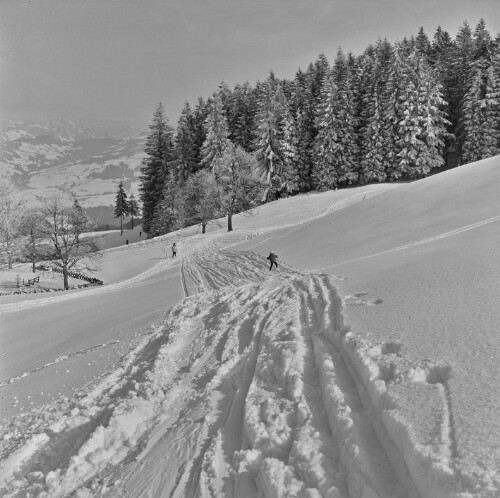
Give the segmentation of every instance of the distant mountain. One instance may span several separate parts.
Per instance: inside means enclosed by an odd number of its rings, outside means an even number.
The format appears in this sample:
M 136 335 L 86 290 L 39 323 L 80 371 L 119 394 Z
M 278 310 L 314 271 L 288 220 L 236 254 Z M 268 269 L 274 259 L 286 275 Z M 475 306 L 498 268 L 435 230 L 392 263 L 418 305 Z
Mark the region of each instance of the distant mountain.
M 144 156 L 143 152 L 146 135 L 123 125 L 117 126 L 96 126 L 80 125 L 70 121 L 35 123 L 23 121 L 5 121 L 0 124 L 0 179 L 8 177 L 23 191 L 30 195 L 46 197 L 60 192 L 79 199 L 82 206 L 95 208 L 104 223 L 110 223 L 113 218 L 112 213 L 108 213 L 115 200 L 117 184 L 122 180 L 127 193 L 133 192 L 137 198 L 141 162 Z

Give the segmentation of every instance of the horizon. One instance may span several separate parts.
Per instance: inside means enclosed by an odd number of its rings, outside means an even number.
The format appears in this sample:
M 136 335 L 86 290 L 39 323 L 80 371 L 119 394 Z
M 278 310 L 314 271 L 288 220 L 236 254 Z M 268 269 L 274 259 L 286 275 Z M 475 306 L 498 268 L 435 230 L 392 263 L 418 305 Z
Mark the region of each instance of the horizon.
M 367 0 L 361 0 L 352 5 L 346 0 L 334 3 L 322 0 L 312 6 L 300 0 L 268 2 L 232 5 L 226 0 L 215 0 L 209 7 L 198 1 L 166 3 L 150 0 L 139 6 L 130 1 L 86 2 L 48 0 L 42 5 L 7 0 L 0 6 L 2 33 L 1 67 L 4 75 L 0 92 L 1 121 L 21 121 L 32 123 L 67 121 L 89 126 L 126 126 L 146 132 L 158 102 L 162 100 L 171 125 L 175 126 L 184 102 L 194 105 L 199 97 L 208 98 L 223 80 L 230 86 L 248 81 L 252 85 L 265 79 L 272 69 L 278 78 L 291 79 L 299 68 L 304 69 L 322 53 L 332 62 L 339 47 L 346 53 L 361 54 L 368 45 L 380 38 L 387 38 L 391 43 L 416 34 L 421 25 L 431 40 L 439 25 L 454 38 L 459 27 L 467 21 L 473 30 L 482 17 L 493 38 L 500 32 L 500 5 L 494 0 L 456 2 L 445 0 L 438 7 L 430 0 L 420 3 L 385 0 L 375 5 Z M 99 6 L 99 17 L 94 16 Z

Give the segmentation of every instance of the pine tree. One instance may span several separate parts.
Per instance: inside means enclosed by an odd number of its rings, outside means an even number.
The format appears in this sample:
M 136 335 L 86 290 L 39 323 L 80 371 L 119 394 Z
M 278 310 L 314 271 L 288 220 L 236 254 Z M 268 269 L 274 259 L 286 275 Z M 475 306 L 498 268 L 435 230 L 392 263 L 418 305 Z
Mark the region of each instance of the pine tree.
M 436 29 L 431 45 L 428 58 L 430 64 L 436 68 L 441 73 L 446 73 L 449 68 L 449 58 L 453 45 L 452 40 L 448 32 L 442 29 L 440 25 Z M 441 83 L 445 84 L 445 78 L 441 78 Z
M 321 104 L 318 110 L 317 126 L 319 131 L 315 141 L 314 152 L 313 180 L 315 188 L 322 190 L 333 189 L 339 185 L 351 183 L 357 179 L 356 166 L 357 147 L 354 132 L 354 113 L 352 107 L 352 101 L 349 101 L 348 79 L 347 72 L 341 75 L 342 67 L 337 76 L 333 73 L 325 78 L 322 88 Z M 337 86 L 336 79 L 342 86 Z
M 233 144 L 238 145 L 248 152 L 252 151 L 254 136 L 254 122 L 257 111 L 257 98 L 249 83 L 247 82 L 242 85 L 236 85 L 233 91 L 228 121 L 228 125 L 230 132 L 230 139 Z
M 162 193 L 161 200 L 156 206 L 151 228 L 152 232 L 155 236 L 162 235 L 176 230 L 182 227 L 184 219 L 183 212 L 183 207 L 181 191 L 172 176 L 169 176 L 164 184 Z
M 201 98 L 199 98 L 192 114 L 192 121 L 193 151 L 193 155 L 195 163 L 195 172 L 203 168 L 202 157 L 202 150 L 206 137 L 205 123 L 208 116 L 208 104 Z
M 292 115 L 295 117 L 296 123 L 298 150 L 298 161 L 300 165 L 300 192 L 310 191 L 313 186 L 313 180 L 312 176 L 314 159 L 314 146 L 316 137 L 318 132 L 316 112 L 321 102 L 322 87 L 325 77 L 330 71 L 330 65 L 328 59 L 324 54 L 320 54 L 315 62 L 310 64 L 305 72 L 298 70 L 292 83 L 291 106 Z
M 215 94 L 211 103 L 209 113 L 205 123 L 206 136 L 201 153 L 203 164 L 210 169 L 213 169 L 214 161 L 218 160 L 224 153 L 231 143 L 229 139 L 229 133 L 225 115 L 221 95 Z
M 364 100 L 369 118 L 362 132 L 363 139 L 361 143 L 360 180 L 361 183 L 382 182 L 386 179 L 385 166 L 385 161 L 386 145 L 384 132 L 383 109 L 383 102 L 379 83 L 376 79 L 373 84 L 370 94 L 367 95 Z
M 144 150 L 147 156 L 142 163 L 140 181 L 140 197 L 142 202 L 143 224 L 143 230 L 149 234 L 151 231 L 151 225 L 157 204 L 161 201 L 162 197 L 163 186 L 169 173 L 168 166 L 171 162 L 173 158 L 173 143 L 172 138 L 173 132 L 166 117 L 162 103 L 160 102 L 155 111 L 153 118 L 153 122 L 150 126 L 151 131 L 147 138 Z
M 129 204 L 127 200 L 127 195 L 123 187 L 123 182 L 119 182 L 118 188 L 116 196 L 114 214 L 115 218 L 120 218 L 120 223 L 121 235 L 123 235 L 123 219 L 129 212 Z M 76 205 L 74 209 L 77 209 Z
M 299 192 L 301 184 L 299 146 L 297 128 L 294 118 L 288 109 L 283 113 L 280 125 L 281 131 L 280 147 L 282 151 L 283 161 L 283 167 L 282 180 L 285 189 L 288 194 L 293 194 Z
M 137 217 L 140 213 L 138 202 L 136 200 L 133 193 L 131 193 L 130 196 L 128 203 L 128 213 L 131 217 L 131 228 L 133 231 L 134 227 L 134 216 Z
M 293 84 L 293 90 L 291 100 L 292 115 L 295 116 L 297 135 L 298 161 L 300 165 L 299 176 L 299 186 L 300 192 L 308 192 L 312 187 L 312 150 L 315 136 L 317 133 L 314 114 L 314 109 L 307 75 L 299 70 L 296 74 Z
M 419 178 L 426 175 L 431 169 L 441 166 L 444 162 L 442 155 L 444 147 L 444 139 L 448 122 L 443 111 L 444 103 L 441 91 L 441 87 L 436 76 L 420 54 L 414 52 L 408 56 L 402 48 L 398 46 L 395 52 L 393 72 L 391 76 L 391 90 L 392 94 L 389 109 L 389 113 L 386 117 L 393 134 L 393 138 L 390 147 L 390 162 L 388 173 L 391 179 L 407 178 L 412 179 Z
M 369 46 L 358 62 L 360 75 L 358 81 L 359 88 L 357 94 L 358 100 L 357 111 L 358 127 L 357 131 L 360 160 L 359 180 L 363 183 L 384 181 L 386 177 L 386 168 L 388 159 L 390 155 L 393 136 L 392 126 L 387 126 L 388 116 L 390 109 L 388 84 L 392 67 L 393 53 L 393 47 L 388 41 L 379 39 L 374 46 Z
M 485 21 L 481 18 L 476 27 L 473 34 L 474 56 L 475 60 L 485 57 L 489 58 L 490 52 L 492 48 L 492 43 L 493 43 L 491 35 L 487 29 Z
M 472 162 L 499 154 L 500 150 L 499 138 L 500 132 L 500 60 L 499 56 L 493 56 L 492 63 L 488 62 L 484 56 L 474 64 L 470 84 L 464 98 L 462 119 L 463 139 L 463 150 L 462 159 L 464 163 Z
M 264 177 L 267 188 L 264 195 L 266 199 L 273 197 L 275 193 L 283 187 L 283 174 L 284 160 L 282 146 L 281 120 L 285 112 L 286 101 L 280 85 L 271 76 L 262 87 L 258 106 L 258 112 L 256 118 L 256 131 L 255 152 L 261 174 Z
M 194 130 L 194 121 L 190 105 L 186 102 L 181 112 L 174 141 L 174 159 L 171 166 L 172 171 L 175 172 L 175 176 L 181 186 L 196 169 L 195 143 Z
M 463 161 L 462 156 L 462 149 L 465 136 L 463 130 L 463 108 L 462 108 L 466 91 L 471 77 L 470 72 L 474 62 L 475 50 L 471 28 L 466 21 L 459 29 L 455 38 L 453 47 L 449 56 L 449 67 L 445 93 L 449 107 L 449 117 L 451 124 L 451 128 L 456 138 L 453 153 L 456 157 L 456 163 L 460 165 Z
M 429 38 L 425 32 L 423 27 L 420 27 L 419 31 L 415 40 L 415 48 L 416 52 L 422 56 L 427 61 L 430 55 L 431 51 L 431 44 Z

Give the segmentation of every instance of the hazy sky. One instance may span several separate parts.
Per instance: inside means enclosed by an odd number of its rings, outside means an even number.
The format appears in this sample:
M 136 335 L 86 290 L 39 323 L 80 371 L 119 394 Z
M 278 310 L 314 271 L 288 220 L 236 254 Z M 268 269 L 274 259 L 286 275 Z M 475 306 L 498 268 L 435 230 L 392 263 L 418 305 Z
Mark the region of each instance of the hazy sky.
M 156 103 L 162 99 L 172 124 L 176 123 L 183 101 L 195 102 L 198 96 L 208 97 L 223 79 L 232 86 L 238 82 L 263 80 L 272 67 L 278 77 L 292 78 L 298 67 L 304 68 L 322 52 L 332 61 L 339 46 L 356 54 L 380 36 L 393 41 L 415 33 L 421 25 L 431 38 L 438 24 L 454 35 L 465 19 L 474 27 L 482 16 L 494 36 L 500 31 L 500 0 L 82 0 L 0 0 L 0 110 L 2 118 L 42 120 L 64 118 L 92 123 L 104 119 L 128 120 L 143 128 L 150 122 Z

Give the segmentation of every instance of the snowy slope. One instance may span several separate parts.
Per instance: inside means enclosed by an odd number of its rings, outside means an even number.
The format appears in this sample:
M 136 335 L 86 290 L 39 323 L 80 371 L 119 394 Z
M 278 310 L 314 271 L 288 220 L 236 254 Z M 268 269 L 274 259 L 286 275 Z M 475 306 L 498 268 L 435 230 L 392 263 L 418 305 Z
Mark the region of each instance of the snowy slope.
M 110 250 L 105 269 L 115 283 L 108 287 L 118 300 L 123 296 L 145 306 L 149 288 L 178 281 L 184 298 L 179 303 L 172 294 L 165 306 L 166 315 L 130 344 L 130 352 L 79 392 L 13 415 L 2 424 L 0 494 L 7 496 L 183 496 L 426 497 L 493 497 L 499 495 L 500 431 L 497 414 L 500 407 L 498 313 L 500 220 L 500 156 L 409 184 L 370 186 L 279 201 L 234 218 L 235 232 L 227 235 L 217 225 L 204 237 L 189 229 L 162 239 Z M 64 322 L 64 306 L 109 295 L 105 288 L 28 301 L 0 300 L 0 318 L 4 323 L 48 308 Z M 178 241 L 182 258 L 156 260 L 173 239 Z M 272 248 L 281 256 L 280 272 L 269 272 L 264 256 Z M 117 314 L 112 301 L 97 312 L 97 323 Z M 23 394 L 22 379 L 1 383 L 4 397 L 10 384 Z M 35 385 L 43 369 L 28 376 Z M 1 333 L 1 348 L 10 347 Z

